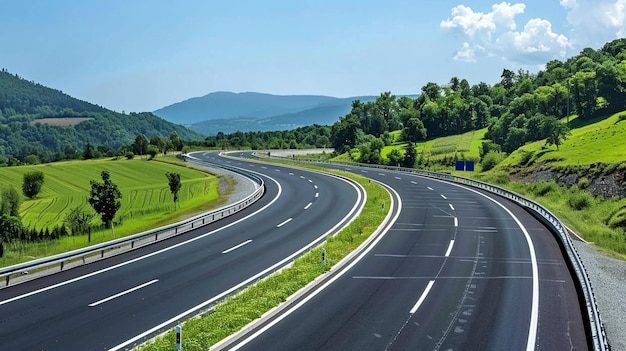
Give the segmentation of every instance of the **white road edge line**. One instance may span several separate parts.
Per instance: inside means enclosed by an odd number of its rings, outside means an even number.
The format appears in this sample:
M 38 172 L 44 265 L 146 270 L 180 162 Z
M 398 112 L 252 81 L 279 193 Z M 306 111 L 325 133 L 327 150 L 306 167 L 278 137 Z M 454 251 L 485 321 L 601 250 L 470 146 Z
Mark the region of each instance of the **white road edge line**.
M 312 202 L 311 202 L 305 206 L 304 209 L 305 210 L 307 210 L 312 204 Z
M 431 289 L 435 281 L 434 280 L 430 280 L 426 288 L 416 303 L 410 311 L 409 313 L 412 315 L 416 312 L 427 296 Z
M 293 218 L 290 218 L 281 223 L 276 226 L 279 228 L 288 223 L 291 221 L 292 221 Z
M 250 239 L 237 245 L 221 252 L 222 254 L 226 254 L 239 248 L 243 246 L 248 244 L 248 243 L 252 242 L 252 239 Z
M 338 228 L 344 221 L 344 219 L 336 224 L 328 231 L 317 238 L 304 248 L 294 253 L 288 257 L 259 273 L 245 280 L 238 284 L 206 301 L 187 310 L 140 334 L 135 336 L 128 340 L 120 344 L 109 349 L 109 351 L 117 351 L 122 349 L 128 345 L 141 339 L 177 321 L 193 312 L 203 308 L 233 292 L 258 279 L 262 276 L 274 270 L 282 265 L 298 256 L 316 242 L 327 236 Z M 357 200 L 353 208 L 344 218 L 351 216 L 357 209 L 361 199 L 361 194 L 355 185 L 348 182 L 350 184 L 357 190 Z M 277 183 L 280 189 L 279 194 L 283 191 L 279 183 Z M 346 225 L 352 222 L 351 220 L 345 225 Z M 364 198 L 367 198 L 366 193 Z M 269 204 L 264 207 L 264 208 L 269 206 Z M 272 177 L 271 179 L 276 182 Z M 394 220 L 395 221 L 399 213 Z
M 280 314 L 279 316 L 257 331 L 240 342 L 235 344 L 230 349 L 231 351 L 235 351 L 241 348 L 279 322 L 288 316 L 310 300 L 342 276 L 347 272 L 372 250 L 388 231 L 387 227 L 378 237 L 371 242 L 369 247 L 359 254 L 355 259 L 326 282 L 318 288 L 314 289 L 313 292 L 306 297 L 291 308 L 288 308 L 285 313 Z M 402 203 L 400 197 L 394 189 L 382 183 L 379 183 L 397 196 L 400 202 L 397 204 L 398 208 L 398 212 L 389 223 L 394 224 L 397 220 L 400 214 L 402 207 Z M 392 196 L 392 201 L 388 216 L 390 216 L 394 205 Z
M 529 233 L 520 220 L 504 205 L 493 198 L 469 187 L 459 184 L 446 182 L 447 184 L 452 184 L 458 187 L 468 190 L 484 197 L 501 207 L 516 223 L 523 233 L 528 245 L 532 269 L 532 292 L 531 315 L 526 350 L 531 351 L 535 350 L 536 346 L 537 331 L 538 327 L 539 299 L 539 289 L 538 266 L 534 245 Z M 442 180 L 437 181 L 445 182 Z
M 196 241 L 239 223 L 261 212 L 273 204 L 282 195 L 282 188 L 276 180 L 270 177 L 266 176 L 277 184 L 278 188 L 278 194 L 272 201 L 257 211 L 243 218 L 207 233 L 188 240 L 142 256 L 135 258 L 131 260 L 90 273 L 37 290 L 33 291 L 4 300 L 0 301 L 0 305 L 2 305 L 24 298 L 44 292 L 62 286 L 69 284 L 119 268 L 133 263 L 171 250 L 176 248 Z
M 135 287 L 103 299 L 88 305 L 90 307 L 94 307 L 101 304 L 109 301 L 124 295 L 140 289 L 147 286 L 155 283 L 159 281 L 157 278 L 153 280 Z
M 454 245 L 455 241 L 454 239 L 452 240 L 451 240 L 449 245 L 445 254 L 445 257 L 449 257 L 450 254 Z

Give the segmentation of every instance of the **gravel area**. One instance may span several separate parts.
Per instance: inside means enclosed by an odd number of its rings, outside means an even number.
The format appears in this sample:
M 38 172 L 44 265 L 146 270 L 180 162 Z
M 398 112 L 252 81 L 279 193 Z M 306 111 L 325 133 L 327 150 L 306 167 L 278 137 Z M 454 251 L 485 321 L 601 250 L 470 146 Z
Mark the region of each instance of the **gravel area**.
M 573 241 L 576 247 L 590 278 L 593 290 L 596 297 L 601 318 L 604 324 L 606 333 L 612 350 L 626 350 L 626 262 L 605 256 L 597 251 L 593 244 L 586 243 L 578 241 Z

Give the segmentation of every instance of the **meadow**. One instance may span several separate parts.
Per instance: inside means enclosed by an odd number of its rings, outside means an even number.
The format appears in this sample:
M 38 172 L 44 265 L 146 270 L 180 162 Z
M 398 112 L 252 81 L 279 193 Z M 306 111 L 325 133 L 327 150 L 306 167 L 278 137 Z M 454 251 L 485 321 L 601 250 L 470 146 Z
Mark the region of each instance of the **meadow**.
M 63 225 L 64 218 L 70 209 L 77 208 L 93 212 L 88 202 L 91 180 L 101 181 L 100 171 L 106 170 L 110 172 L 111 179 L 119 188 L 122 194 L 122 205 L 114 220 L 116 237 L 133 234 L 166 224 L 173 223 L 191 215 L 214 208 L 222 204 L 226 199 L 219 194 L 219 178 L 207 172 L 191 167 L 173 157 L 161 157 L 154 160 L 138 159 L 103 159 L 84 161 L 72 161 L 30 166 L 0 168 L 0 188 L 13 187 L 20 193 L 24 174 L 33 171 L 40 171 L 44 173 L 44 184 L 39 195 L 33 199 L 22 198 L 20 213 L 24 226 L 43 230 Z M 112 239 L 112 230 L 103 228 L 92 232 L 90 244 L 86 235 L 66 237 L 56 240 L 30 244 L 18 243 L 5 243 L 5 256 L 0 259 L 0 265 L 4 266 L 44 256 L 67 251 Z M 179 201 L 175 209 L 165 172 L 180 173 L 182 186 L 179 195 Z M 97 226 L 102 223 L 97 216 L 92 223 Z

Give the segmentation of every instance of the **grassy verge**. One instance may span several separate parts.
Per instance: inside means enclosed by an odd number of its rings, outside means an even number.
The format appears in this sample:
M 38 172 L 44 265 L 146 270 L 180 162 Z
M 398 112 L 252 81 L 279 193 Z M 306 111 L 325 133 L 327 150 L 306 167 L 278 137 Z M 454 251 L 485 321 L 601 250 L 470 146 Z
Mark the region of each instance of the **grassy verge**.
M 245 289 L 237 295 L 228 298 L 216 305 L 213 313 L 190 319 L 184 323 L 183 342 L 185 351 L 205 350 L 219 341 L 232 334 L 286 300 L 290 296 L 328 270 L 367 239 L 382 222 L 388 210 L 382 211 L 380 205 L 382 201 L 390 204 L 390 196 L 379 184 L 369 182 L 367 178 L 342 172 L 333 172 L 354 179 L 367 190 L 367 201 L 361 214 L 347 227 L 335 236 L 330 238 L 322 245 L 326 250 L 327 264 L 322 266 L 320 260 L 322 247 L 318 247 L 294 261 L 291 266 Z M 175 334 L 173 330 L 137 348 L 141 351 L 153 351 L 172 350 L 175 344 Z
M 509 182 L 507 173 L 501 171 L 477 175 L 473 176 L 485 182 L 499 185 L 518 193 L 543 205 L 556 215 L 566 225 L 586 240 L 595 243 L 606 255 L 621 259 L 626 260 L 626 231 L 624 227 L 616 226 L 626 213 L 626 199 L 615 198 L 611 199 L 595 198 L 588 192 L 576 186 L 568 188 L 553 181 L 545 181 L 529 183 L 519 182 Z

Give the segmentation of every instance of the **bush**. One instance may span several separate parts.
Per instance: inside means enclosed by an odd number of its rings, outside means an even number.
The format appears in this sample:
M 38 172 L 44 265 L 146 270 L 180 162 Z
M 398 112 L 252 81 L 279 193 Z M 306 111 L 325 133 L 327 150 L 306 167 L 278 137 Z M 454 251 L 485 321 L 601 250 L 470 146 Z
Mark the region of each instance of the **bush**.
M 133 159 L 135 155 L 134 154 L 132 151 L 127 151 L 129 152 L 126 152 L 124 156 L 129 160 Z
M 616 213 L 611 216 L 608 222 L 608 225 L 612 228 L 626 228 L 626 207 L 623 207 L 616 212 Z
M 575 210 L 581 210 L 585 209 L 589 207 L 593 201 L 593 196 L 589 193 L 584 191 L 574 190 L 570 195 L 568 199 L 568 203 L 571 208 Z
M 590 182 L 588 178 L 584 177 L 582 179 L 581 177 L 578 183 L 578 187 L 581 189 L 585 189 L 589 186 Z
M 541 196 L 541 197 L 545 196 L 549 193 L 556 190 L 558 186 L 554 181 L 543 181 L 545 182 L 540 182 L 535 184 L 532 187 L 532 192 L 537 196 Z
M 500 152 L 496 151 L 489 151 L 483 158 L 481 162 L 482 171 L 487 171 L 492 169 L 504 159 L 504 155 Z

